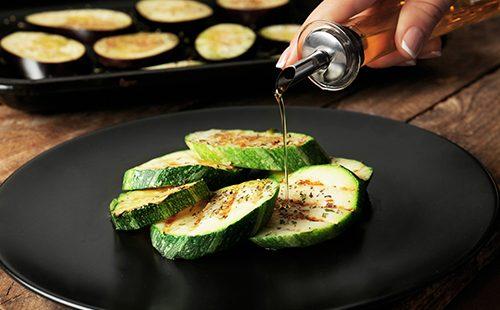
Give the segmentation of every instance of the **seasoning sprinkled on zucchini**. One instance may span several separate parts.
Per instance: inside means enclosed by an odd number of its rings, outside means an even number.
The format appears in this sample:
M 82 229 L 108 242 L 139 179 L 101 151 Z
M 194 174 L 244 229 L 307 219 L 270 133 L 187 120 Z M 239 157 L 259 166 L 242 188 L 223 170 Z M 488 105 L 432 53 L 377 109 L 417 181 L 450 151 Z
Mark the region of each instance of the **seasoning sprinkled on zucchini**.
M 179 258 L 188 259 L 194 259 L 228 248 L 240 240 L 253 236 L 269 219 L 279 190 L 278 183 L 267 179 L 250 181 L 220 189 L 215 194 L 206 204 L 198 204 L 186 209 L 171 217 L 152 226 L 151 231 L 151 238 L 153 246 L 165 257 L 171 259 Z
M 361 197 L 360 191 L 361 181 L 348 170 L 338 165 L 320 165 L 304 167 L 289 175 L 289 193 L 290 201 L 284 203 L 284 184 L 282 183 L 279 197 L 271 219 L 259 233 L 250 240 L 264 248 L 276 249 L 288 247 L 303 247 L 315 244 L 333 238 L 343 231 L 346 226 L 352 221 L 358 209 Z
M 213 129 L 205 131 L 196 132 L 186 136 L 185 140 L 190 149 L 197 153 L 199 157 L 208 161 L 247 168 L 263 170 L 273 170 L 280 171 L 284 170 L 284 154 L 282 134 L 271 132 L 259 132 L 247 130 L 221 130 Z M 329 163 L 330 161 L 327 155 L 315 139 L 307 135 L 295 133 L 289 133 L 287 144 L 287 164 L 290 171 L 294 171 L 304 166 L 319 164 Z
M 145 226 L 150 225 L 169 217 L 177 213 L 185 208 L 196 204 L 209 198 L 211 194 L 206 184 L 202 181 L 191 183 L 176 187 L 169 187 L 154 189 L 132 191 L 121 194 L 110 203 L 110 210 L 111 218 L 117 230 L 128 230 L 139 229 Z
M 139 14 L 151 21 L 162 23 L 173 24 L 177 23 L 190 22 L 208 17 L 212 15 L 213 11 L 211 7 L 201 2 L 188 0 L 143 0 L 136 3 L 136 8 Z
M 132 168 L 125 172 L 122 189 L 125 190 L 131 190 L 162 187 L 167 186 L 177 186 L 203 179 L 210 189 L 216 189 L 228 185 L 233 184 L 241 180 L 245 172 L 244 170 L 229 166 L 212 163 L 198 158 L 195 153 L 189 150 L 185 150 L 172 153 L 156 158 L 136 167 Z

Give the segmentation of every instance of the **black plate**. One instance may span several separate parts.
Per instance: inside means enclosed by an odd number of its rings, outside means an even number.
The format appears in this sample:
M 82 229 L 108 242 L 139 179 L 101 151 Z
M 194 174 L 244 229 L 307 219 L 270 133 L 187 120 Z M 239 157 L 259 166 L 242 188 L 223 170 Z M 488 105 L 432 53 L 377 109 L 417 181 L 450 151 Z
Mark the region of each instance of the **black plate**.
M 89 74 L 47 78 L 39 80 L 31 80 L 22 77 L 0 61 L 0 99 L 9 106 L 28 111 L 59 111 L 115 105 L 134 104 L 141 102 L 157 102 L 158 98 L 189 92 L 195 87 L 199 91 L 203 89 L 218 92 L 228 88 L 242 86 L 246 89 L 270 88 L 274 85 L 276 72 L 274 66 L 276 59 L 272 56 L 281 52 L 276 49 L 270 49 L 258 41 L 255 54 L 250 58 L 219 63 L 207 64 L 201 66 L 147 71 L 143 70 L 108 70 L 98 64 L 90 46 L 87 46 L 89 56 L 94 62 L 94 73 Z M 0 10 L 0 37 L 21 29 L 34 30 L 23 21 L 26 15 L 41 11 L 91 7 L 115 9 L 129 13 L 132 17 L 137 31 L 155 31 L 155 27 L 141 21 L 134 10 L 135 0 L 114 0 L 110 1 L 90 0 L 57 0 L 47 1 L 19 0 L 7 3 Z M 282 20 L 272 22 L 302 22 L 319 0 L 293 0 Z M 199 0 L 213 6 L 216 12 L 210 23 L 228 22 L 227 18 L 221 15 L 215 4 L 215 0 Z M 199 59 L 192 47 L 192 43 L 183 44 L 180 58 L 192 58 Z M 192 42 L 195 38 L 194 34 L 186 38 Z M 261 26 L 246 25 L 258 30 Z M 72 96 L 73 100 L 67 101 L 68 94 Z M 108 95 L 102 95 L 104 90 Z
M 451 271 L 474 253 L 488 234 L 498 206 L 496 186 L 479 162 L 464 150 L 446 140 L 428 132 L 399 122 L 355 113 L 305 108 L 288 108 L 290 129 L 314 135 L 330 154 L 361 159 L 376 170 L 368 191 L 372 204 L 371 215 L 336 239 L 313 247 L 271 252 L 246 243 L 226 252 L 194 261 L 171 261 L 161 258 L 150 245 L 147 230 L 129 233 L 115 232 L 108 218 L 108 203 L 119 191 L 122 174 L 128 168 L 156 156 L 184 148 L 183 136 L 191 131 L 212 128 L 245 128 L 261 130 L 279 126 L 277 107 L 227 108 L 166 115 L 121 125 L 79 138 L 55 148 L 31 161 L 11 176 L 0 189 L 0 260 L 7 271 L 26 286 L 54 300 L 77 307 L 191 309 L 314 309 L 351 306 L 386 300 L 411 291 Z

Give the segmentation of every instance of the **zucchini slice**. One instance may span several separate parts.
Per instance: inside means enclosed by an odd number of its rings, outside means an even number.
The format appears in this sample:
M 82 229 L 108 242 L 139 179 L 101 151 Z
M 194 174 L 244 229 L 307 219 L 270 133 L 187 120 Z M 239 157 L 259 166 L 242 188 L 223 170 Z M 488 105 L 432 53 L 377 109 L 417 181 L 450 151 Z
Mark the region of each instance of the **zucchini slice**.
M 284 170 L 284 154 L 282 134 L 271 132 L 259 132 L 248 130 L 223 130 L 213 129 L 211 130 L 197 132 L 187 135 L 185 141 L 189 148 L 198 154 L 199 157 L 208 161 L 247 168 L 263 170 L 275 170 L 280 171 Z M 328 163 L 330 160 L 324 151 L 314 138 L 305 134 L 289 133 L 287 144 L 287 166 L 291 172 L 305 166 Z
M 283 6 L 289 3 L 289 0 L 251 0 L 253 1 L 245 0 L 217 0 L 217 4 L 221 7 L 225 9 L 246 11 L 263 10 L 273 9 L 279 7 Z
M 33 32 L 19 31 L 8 35 L 1 39 L 0 44 L 6 61 L 18 69 L 25 76 L 32 79 L 40 79 L 45 77 L 80 73 L 87 70 L 85 58 L 86 50 L 84 45 L 79 42 L 69 38 L 59 35 L 42 32 Z
M 106 9 L 70 9 L 72 10 L 48 11 L 31 14 L 26 17 L 26 21 L 30 24 L 44 29 L 49 31 L 53 31 L 90 43 L 104 36 L 115 35 L 120 32 L 124 31 L 132 26 L 132 19 L 128 14 L 118 11 Z
M 213 197 L 205 204 L 194 205 L 163 221 L 151 226 L 151 238 L 153 246 L 165 257 L 171 259 L 179 258 L 188 259 L 195 259 L 227 248 L 241 240 L 252 236 L 268 221 L 273 209 L 274 204 L 279 191 L 279 185 L 271 180 L 266 179 L 262 180 L 254 180 L 223 188 L 217 191 Z
M 142 67 L 155 64 L 171 55 L 180 42 L 179 38 L 175 34 L 164 32 L 138 32 L 140 33 L 113 36 L 104 38 L 97 41 L 93 46 L 94 50 L 102 64 L 109 67 L 126 68 Z
M 284 204 L 284 183 L 282 186 L 278 200 L 271 219 L 259 233 L 250 240 L 264 248 L 275 249 L 290 247 L 303 247 L 315 244 L 333 238 L 341 233 L 357 212 L 361 197 L 360 191 L 361 181 L 348 170 L 338 165 L 320 165 L 305 167 L 289 175 L 289 194 L 290 200 L 288 204 Z
M 219 61 L 236 59 L 242 57 L 250 52 L 256 40 L 256 34 L 250 28 L 237 24 L 226 23 L 224 24 L 219 24 L 209 27 L 199 34 L 195 41 L 195 48 L 200 56 L 209 61 Z
M 373 173 L 373 169 L 362 162 L 353 159 L 341 158 L 332 157 L 332 159 L 331 163 L 340 165 L 354 173 L 358 178 L 367 183 L 369 182 L 371 178 Z
M 213 15 L 213 11 L 211 7 L 206 4 L 197 1 L 185 0 L 145 0 L 137 2 L 136 6 L 137 10 L 141 16 L 153 22 L 171 24 L 189 22 L 209 17 Z
M 177 186 L 203 179 L 210 189 L 216 189 L 240 181 L 244 173 L 244 170 L 228 166 L 216 164 L 199 159 L 193 151 L 185 150 L 168 154 L 151 160 L 143 164 L 126 171 L 123 180 L 122 189 L 126 191 L 132 190 L 163 187 L 166 186 Z
M 331 157 L 331 163 L 334 164 L 339 165 L 347 169 L 353 173 L 361 180 L 367 184 L 370 180 L 373 173 L 373 169 L 362 162 L 353 159 L 339 158 Z M 284 179 L 284 172 L 278 171 L 274 171 L 269 174 L 269 178 L 275 181 L 280 182 Z
M 195 182 L 176 187 L 168 187 L 156 189 L 141 190 L 122 193 L 110 203 L 110 210 L 111 218 L 117 230 L 128 230 L 139 229 L 145 226 L 150 225 L 173 215 L 185 208 L 198 203 L 203 200 L 208 199 L 211 195 L 209 189 L 203 181 Z
M 265 24 L 276 23 L 291 15 L 284 9 L 288 6 L 289 0 L 217 0 L 216 3 L 221 8 L 224 18 L 233 21 L 240 22 L 246 25 Z
M 198 66 L 204 64 L 203 62 L 196 60 L 182 60 L 176 62 L 166 63 L 158 65 L 153 66 L 145 67 L 142 69 L 149 70 L 157 70 L 166 69 L 181 68 L 185 67 Z

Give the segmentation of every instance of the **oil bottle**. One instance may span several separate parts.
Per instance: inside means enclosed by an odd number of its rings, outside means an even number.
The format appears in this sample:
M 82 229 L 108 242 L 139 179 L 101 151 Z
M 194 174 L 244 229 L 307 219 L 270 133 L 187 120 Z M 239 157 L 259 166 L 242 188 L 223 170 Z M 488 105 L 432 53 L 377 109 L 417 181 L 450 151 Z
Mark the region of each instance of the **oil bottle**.
M 277 88 L 283 91 L 291 85 L 307 77 L 315 84 L 323 90 L 334 91 L 344 89 L 354 81 L 359 71 L 360 67 L 396 50 L 394 37 L 400 11 L 405 1 L 395 0 L 379 0 L 370 10 L 355 16 L 342 25 L 325 21 L 315 21 L 305 26 L 300 34 L 297 46 L 300 59 L 297 63 L 283 69 L 277 80 Z M 450 32 L 465 25 L 476 23 L 494 16 L 500 13 L 499 0 L 457 0 L 434 29 L 431 37 L 437 37 Z

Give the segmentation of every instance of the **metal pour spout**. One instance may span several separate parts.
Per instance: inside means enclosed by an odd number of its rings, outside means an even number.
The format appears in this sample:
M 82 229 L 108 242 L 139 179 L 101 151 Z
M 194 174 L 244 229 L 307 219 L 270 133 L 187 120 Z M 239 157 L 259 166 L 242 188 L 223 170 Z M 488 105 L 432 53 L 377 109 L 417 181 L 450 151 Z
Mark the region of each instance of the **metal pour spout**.
M 295 63 L 283 69 L 278 76 L 275 88 L 283 92 L 289 87 L 298 82 L 309 76 L 315 72 L 320 69 L 326 68 L 334 57 L 325 51 L 317 50 L 311 54 L 307 57 L 302 59 Z

